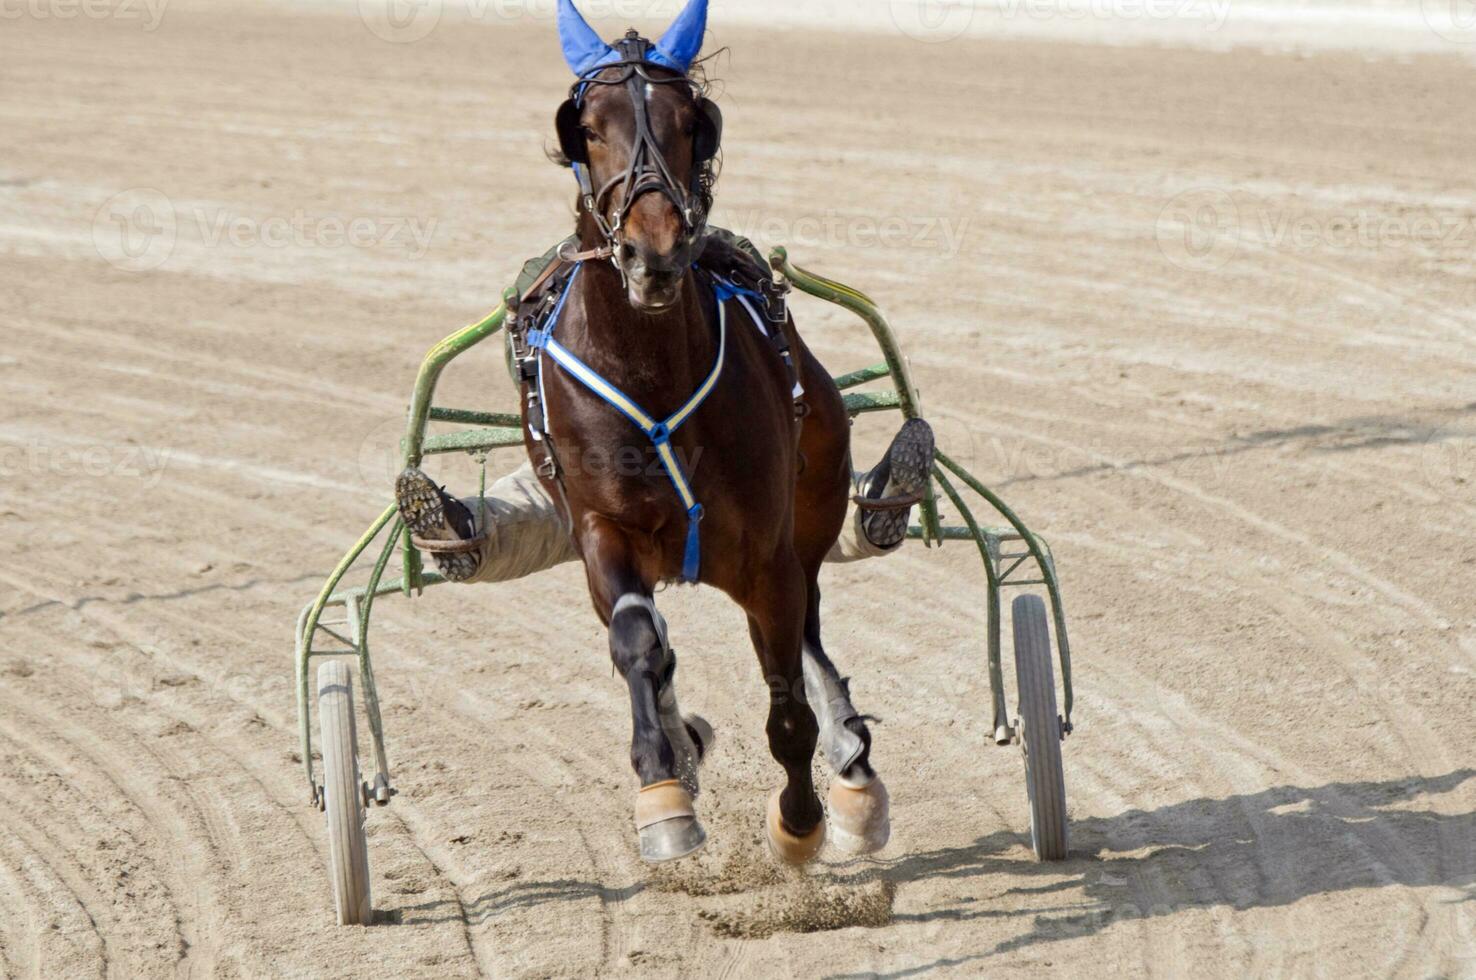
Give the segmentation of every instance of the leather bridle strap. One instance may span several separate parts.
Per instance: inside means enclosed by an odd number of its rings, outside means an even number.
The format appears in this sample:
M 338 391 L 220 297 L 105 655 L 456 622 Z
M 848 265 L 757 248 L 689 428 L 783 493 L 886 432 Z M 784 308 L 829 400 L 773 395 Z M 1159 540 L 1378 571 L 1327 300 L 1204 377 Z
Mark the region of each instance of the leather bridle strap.
M 521 299 L 524 304 L 538 293 L 549 280 L 562 268 L 568 265 L 578 265 L 586 261 L 607 259 L 614 255 L 614 247 L 607 245 L 580 251 L 571 250 L 573 243 L 570 239 L 557 248 L 555 261 L 551 261 L 525 291 Z
M 574 169 L 580 184 L 585 209 L 592 215 L 613 256 L 624 223 L 639 197 L 648 191 L 661 193 L 671 200 L 682 220 L 684 242 L 690 244 L 700 238 L 706 219 L 691 189 L 682 187 L 673 174 L 651 127 L 648 100 L 654 84 L 692 83 L 684 77 L 654 78 L 645 71 L 643 61 L 628 58 L 625 62 L 600 67 L 597 72 L 617 67 L 627 68 L 625 74 L 619 79 L 602 79 L 587 75 L 575 86 L 573 97 L 582 101 L 584 89 L 591 84 L 610 85 L 623 84 L 631 101 L 635 124 L 635 143 L 626 170 L 594 189 L 587 165 L 575 164 Z M 613 204 L 613 216 L 607 215 Z

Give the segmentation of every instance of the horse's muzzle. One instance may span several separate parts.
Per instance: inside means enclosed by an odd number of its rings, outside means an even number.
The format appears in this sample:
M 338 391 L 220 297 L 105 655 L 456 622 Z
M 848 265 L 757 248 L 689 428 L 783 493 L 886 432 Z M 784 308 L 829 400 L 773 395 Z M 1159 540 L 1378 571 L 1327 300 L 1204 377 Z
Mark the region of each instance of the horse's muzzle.
M 628 299 L 634 308 L 647 312 L 659 312 L 675 305 L 679 298 L 684 274 L 690 262 L 690 247 L 682 246 L 674 255 L 666 256 L 650 253 L 630 243 L 624 243 L 617 254 L 627 285 Z

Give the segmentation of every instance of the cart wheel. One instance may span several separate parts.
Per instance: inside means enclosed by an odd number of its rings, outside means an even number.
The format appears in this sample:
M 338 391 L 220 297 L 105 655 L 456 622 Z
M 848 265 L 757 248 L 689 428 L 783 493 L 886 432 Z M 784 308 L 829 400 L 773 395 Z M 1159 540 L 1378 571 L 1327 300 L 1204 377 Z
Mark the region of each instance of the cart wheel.
M 1061 723 L 1058 715 L 1047 610 L 1040 595 L 1027 594 L 1016 597 L 1012 604 L 1013 633 L 1019 704 L 1020 730 L 1031 815 L 1032 846 L 1039 861 L 1065 860 L 1068 850 L 1067 817 L 1061 746 Z
M 359 770 L 351 675 L 347 663 L 328 660 L 318 670 L 318 697 L 324 777 L 323 792 L 329 839 L 331 874 L 339 925 L 369 924 L 373 921 L 365 825 L 366 812 L 363 783 Z

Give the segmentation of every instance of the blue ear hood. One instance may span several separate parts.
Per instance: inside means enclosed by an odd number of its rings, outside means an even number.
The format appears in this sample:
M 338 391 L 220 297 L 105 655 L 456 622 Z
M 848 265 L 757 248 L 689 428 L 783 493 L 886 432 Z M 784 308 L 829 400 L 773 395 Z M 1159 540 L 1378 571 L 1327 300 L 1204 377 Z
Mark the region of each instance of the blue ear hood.
M 576 76 L 582 76 L 603 64 L 619 60 L 618 54 L 590 27 L 571 0 L 559 0 L 557 23 L 563 54 L 568 65 Z
M 690 0 L 686 7 L 656 43 L 651 60 L 680 72 L 686 74 L 700 51 L 704 40 L 708 11 L 708 0 Z
M 688 4 L 646 55 L 646 60 L 686 75 L 701 49 L 706 29 L 709 0 L 689 0 Z M 592 29 L 571 0 L 559 0 L 557 21 L 563 55 L 572 72 L 581 78 L 600 66 L 620 61 L 621 55 Z

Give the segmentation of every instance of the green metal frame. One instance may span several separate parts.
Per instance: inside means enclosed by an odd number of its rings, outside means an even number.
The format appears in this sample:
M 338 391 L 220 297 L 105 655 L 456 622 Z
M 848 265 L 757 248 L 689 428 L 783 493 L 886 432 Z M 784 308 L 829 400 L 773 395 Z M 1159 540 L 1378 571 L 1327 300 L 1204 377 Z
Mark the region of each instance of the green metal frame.
M 986 574 L 988 657 L 994 737 L 998 744 L 1009 744 L 1014 737 L 1005 700 L 1002 660 L 1001 589 L 1006 586 L 1045 585 L 1049 596 L 1060 661 L 1064 708 L 1062 722 L 1063 735 L 1072 731 L 1073 692 L 1068 638 L 1057 573 L 1048 543 L 1028 529 L 1012 509 L 969 472 L 940 450 L 936 453 L 933 480 L 920 510 L 920 522 L 909 529 L 909 537 L 923 540 L 927 546 L 947 540 L 972 540 L 977 544 Z M 883 353 L 885 362 L 834 379 L 843 392 L 884 378 L 892 381 L 892 388 L 844 395 L 850 415 L 897 409 L 908 419 L 920 417 L 920 397 L 891 327 L 877 305 L 864 293 L 791 264 L 786 249 L 776 246 L 769 258 L 776 273 L 805 293 L 844 306 L 867 323 Z M 968 504 L 948 478 L 950 473 L 1003 517 L 1009 527 L 980 526 Z M 940 489 L 958 512 L 965 526 L 942 526 L 936 506 L 936 491 Z M 1007 545 L 1024 544 L 1025 551 L 1007 551 Z
M 317 597 L 303 609 L 297 621 L 295 663 L 302 761 L 315 806 L 323 804 L 313 765 L 309 666 L 313 657 L 350 655 L 358 659 L 376 769 L 371 792 L 376 803 L 386 805 L 393 794 L 368 640 L 371 614 L 376 598 L 398 592 L 409 597 L 446 580 L 427 570 L 393 504 L 382 513 L 333 570 Z M 936 456 L 933 478 L 908 535 L 930 546 L 950 540 L 972 540 L 978 548 L 986 576 L 988 663 L 995 741 L 1003 745 L 1015 740 L 1005 701 L 1002 655 L 1001 590 L 1006 586 L 1044 585 L 1050 598 L 1064 695 L 1063 736 L 1071 731 L 1073 701 L 1069 646 L 1059 584 L 1050 548 L 996 495 L 940 449 Z M 492 449 L 523 445 L 519 415 L 435 407 L 432 402 L 439 378 L 450 362 L 501 330 L 515 292 L 509 289 L 497 310 L 439 342 L 427 355 L 418 373 L 402 445 L 406 467 L 419 466 L 427 455 L 461 452 L 484 454 Z M 921 417 L 920 396 L 889 323 L 874 302 L 863 293 L 792 265 L 784 248 L 775 248 L 769 257 L 777 279 L 808 294 L 843 307 L 867 322 L 885 361 L 835 378 L 850 416 L 897 410 L 907 419 Z M 365 585 L 339 590 L 345 576 L 382 536 L 384 540 Z M 1008 527 L 981 526 L 953 479 L 984 501 L 1004 519 Z M 958 512 L 964 526 L 943 525 L 936 505 L 939 490 Z M 401 554 L 401 577 L 384 580 L 397 546 Z M 443 433 L 428 434 L 432 422 L 464 427 Z M 891 388 L 853 390 L 885 379 Z M 342 619 L 324 620 L 329 609 L 341 611 Z

